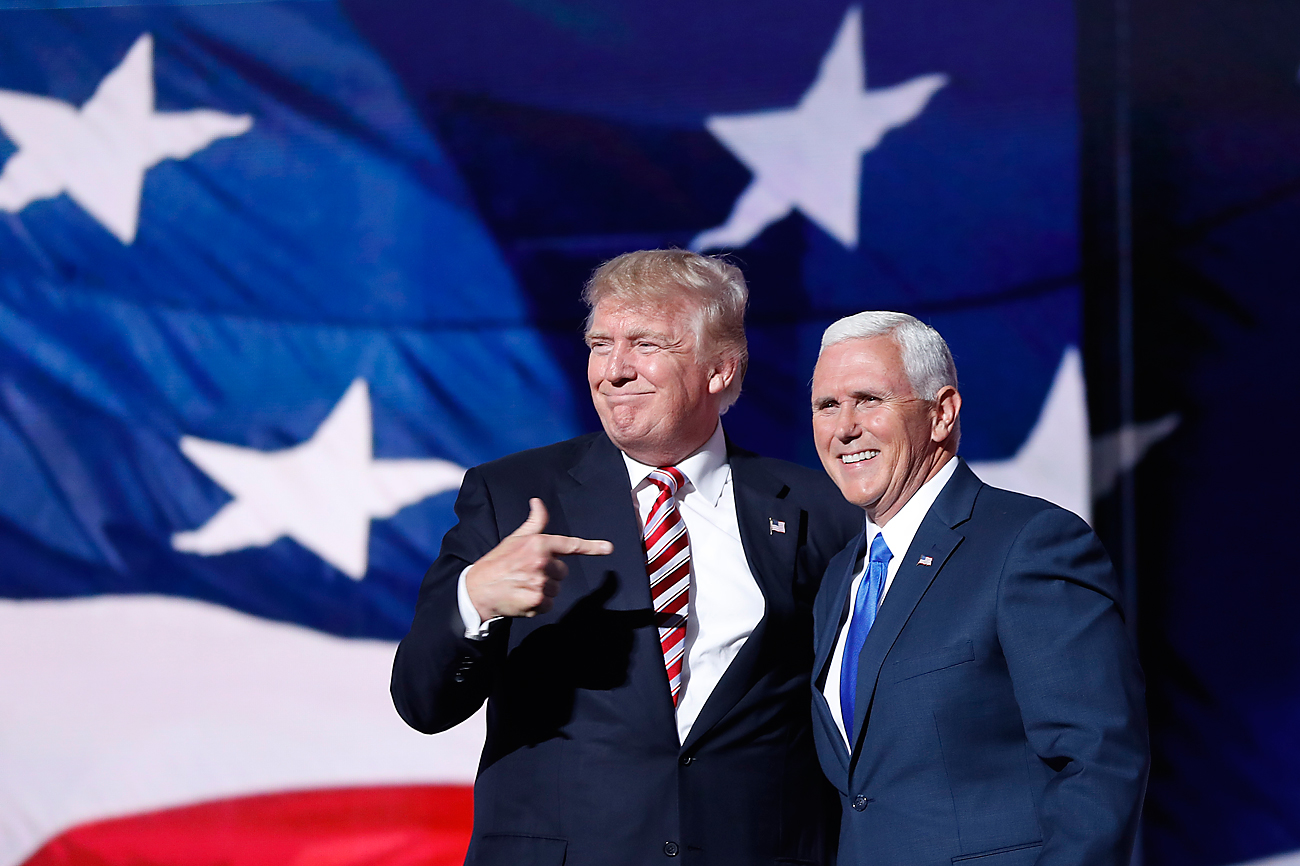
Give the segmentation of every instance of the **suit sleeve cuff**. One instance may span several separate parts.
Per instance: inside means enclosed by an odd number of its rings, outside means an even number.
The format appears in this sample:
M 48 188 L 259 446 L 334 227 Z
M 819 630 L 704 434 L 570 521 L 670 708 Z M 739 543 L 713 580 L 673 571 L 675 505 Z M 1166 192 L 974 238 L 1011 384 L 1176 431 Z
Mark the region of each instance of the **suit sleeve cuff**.
M 482 640 L 489 637 L 491 625 L 504 618 L 499 616 L 483 621 L 469 597 L 466 582 L 466 574 L 470 566 L 466 566 L 458 576 L 457 591 L 458 605 L 460 616 L 465 627 L 465 637 L 472 640 Z

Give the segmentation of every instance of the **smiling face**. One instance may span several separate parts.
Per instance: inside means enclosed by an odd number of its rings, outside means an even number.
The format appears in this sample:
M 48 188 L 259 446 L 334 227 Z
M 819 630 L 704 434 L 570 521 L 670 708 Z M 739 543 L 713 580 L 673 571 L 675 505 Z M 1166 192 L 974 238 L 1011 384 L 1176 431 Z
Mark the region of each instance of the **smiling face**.
M 607 435 L 619 449 L 642 463 L 659 466 L 671 465 L 687 457 L 705 443 L 717 427 L 723 392 L 737 371 L 735 360 L 712 359 L 698 348 L 694 312 L 682 304 L 674 307 L 631 305 L 607 299 L 596 304 L 587 335 L 589 349 L 588 376 L 593 402 Z
M 874 524 L 883 526 L 954 453 L 953 433 L 961 401 L 956 389 L 943 387 L 932 402 L 916 397 L 904 370 L 900 349 L 891 335 L 845 340 L 824 349 L 816 365 L 812 388 L 813 427 L 815 444 L 822 464 L 848 501 L 863 507 Z

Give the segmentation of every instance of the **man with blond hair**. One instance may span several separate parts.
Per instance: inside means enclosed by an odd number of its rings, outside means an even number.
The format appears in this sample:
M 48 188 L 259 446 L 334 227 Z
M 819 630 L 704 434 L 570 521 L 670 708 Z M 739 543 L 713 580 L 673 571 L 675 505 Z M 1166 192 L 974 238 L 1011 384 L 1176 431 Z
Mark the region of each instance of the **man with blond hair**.
M 422 584 L 413 624 L 395 659 L 391 692 L 399 713 L 413 728 L 430 733 L 450 728 L 488 702 L 487 738 L 475 787 L 474 829 L 467 864 L 609 866 L 686 861 L 699 864 L 831 863 L 838 808 L 816 765 L 807 700 L 811 654 L 811 606 L 826 563 L 856 532 L 861 520 L 821 473 L 739 450 L 725 437 L 719 417 L 737 398 L 747 362 L 743 315 L 748 293 L 741 272 L 722 260 L 682 251 L 648 251 L 622 255 L 597 270 L 586 287 L 588 382 L 603 431 L 508 457 L 468 470 L 456 504 L 458 521 Z

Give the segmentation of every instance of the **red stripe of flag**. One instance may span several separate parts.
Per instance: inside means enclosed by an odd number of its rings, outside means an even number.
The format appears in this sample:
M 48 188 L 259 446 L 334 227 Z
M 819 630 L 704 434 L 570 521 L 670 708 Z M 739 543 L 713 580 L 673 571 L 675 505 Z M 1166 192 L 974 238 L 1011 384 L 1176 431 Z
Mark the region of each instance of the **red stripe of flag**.
M 70 829 L 46 843 L 23 866 L 311 866 L 462 866 L 472 827 L 472 788 L 468 786 L 396 786 L 388 787 L 318 790 L 262 795 L 217 801 L 85 824 Z

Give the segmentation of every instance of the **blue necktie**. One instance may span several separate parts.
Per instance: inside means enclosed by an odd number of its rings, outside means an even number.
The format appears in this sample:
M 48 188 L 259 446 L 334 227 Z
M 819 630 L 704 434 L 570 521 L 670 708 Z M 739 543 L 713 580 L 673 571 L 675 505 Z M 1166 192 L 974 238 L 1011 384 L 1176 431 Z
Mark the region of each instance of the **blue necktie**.
M 853 744 L 853 726 L 859 657 L 867 636 L 875 619 L 886 577 L 888 564 L 892 556 L 882 533 L 878 533 L 872 543 L 866 573 L 859 585 L 843 654 L 840 681 L 841 711 L 849 744 Z

